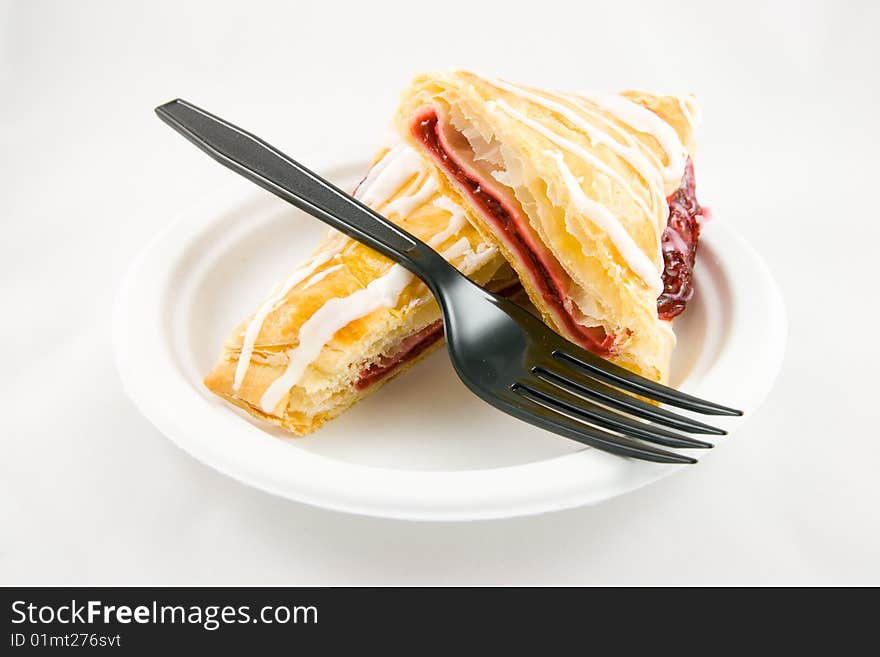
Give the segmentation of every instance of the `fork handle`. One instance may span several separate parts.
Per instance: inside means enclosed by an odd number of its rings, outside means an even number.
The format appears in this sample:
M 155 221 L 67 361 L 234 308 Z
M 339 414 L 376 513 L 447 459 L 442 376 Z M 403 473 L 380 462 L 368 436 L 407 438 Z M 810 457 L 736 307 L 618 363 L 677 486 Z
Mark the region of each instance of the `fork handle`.
M 457 271 L 429 246 L 272 146 L 248 132 L 181 99 L 177 99 L 156 108 L 157 116 L 218 162 L 352 238 L 372 248 L 405 267 L 424 281 L 437 294 L 435 279 Z

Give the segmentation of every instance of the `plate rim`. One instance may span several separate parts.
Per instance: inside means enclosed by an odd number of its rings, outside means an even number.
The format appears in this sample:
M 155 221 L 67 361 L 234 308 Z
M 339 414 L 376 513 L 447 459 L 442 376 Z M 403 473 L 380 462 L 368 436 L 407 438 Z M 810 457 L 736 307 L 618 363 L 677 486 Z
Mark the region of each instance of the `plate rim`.
M 468 521 L 526 516 L 594 504 L 638 489 L 684 469 L 621 459 L 592 449 L 528 463 L 473 470 L 406 470 L 346 462 L 304 450 L 292 450 L 275 440 L 267 441 L 259 428 L 245 422 L 232 455 L 222 452 L 222 442 L 197 437 L 198 432 L 221 431 L 230 411 L 216 413 L 223 403 L 198 394 L 177 363 L 177 382 L 169 378 L 168 364 L 145 356 L 144 344 L 153 345 L 162 333 L 159 302 L 164 307 L 167 292 L 160 285 L 178 265 L 175 259 L 162 254 L 183 253 L 187 233 L 191 239 L 230 211 L 266 193 L 241 180 L 206 196 L 179 214 L 140 250 L 120 282 L 114 299 L 112 338 L 115 362 L 125 393 L 141 413 L 164 435 L 193 458 L 242 483 L 280 497 L 323 508 L 366 516 L 425 521 Z M 738 252 L 737 265 L 749 262 L 753 280 L 759 280 L 758 294 L 746 294 L 736 283 L 742 277 L 725 277 L 738 302 L 760 303 L 769 314 L 757 344 L 759 373 L 740 403 L 748 414 L 733 427 L 738 431 L 771 391 L 782 365 L 787 337 L 787 318 L 781 290 L 758 252 L 729 224 L 715 217 L 704 238 L 708 244 L 722 243 Z M 189 415 L 171 412 L 155 393 L 158 384 L 168 392 L 186 393 L 181 384 L 197 397 Z M 526 490 L 511 489 L 511 482 L 546 480 L 554 480 L 556 493 L 546 491 L 537 499 Z M 353 161 L 320 168 L 329 179 L 337 179 L 346 172 L 366 170 L 364 162 Z M 346 470 L 348 495 L 341 494 L 319 478 L 339 470 Z M 442 497 L 416 498 L 401 496 L 398 489 L 408 486 L 447 491 Z M 460 492 L 487 488 L 496 492 L 504 485 L 504 500 L 490 497 L 477 500 Z M 582 487 L 586 471 L 604 473 L 605 483 Z M 298 471 L 278 471 L 280 461 L 290 465 L 291 458 L 301 461 Z M 274 451 L 279 458 L 266 460 L 255 455 L 271 456 Z M 735 257 L 728 249 L 721 259 Z M 153 381 L 148 374 L 162 375 Z

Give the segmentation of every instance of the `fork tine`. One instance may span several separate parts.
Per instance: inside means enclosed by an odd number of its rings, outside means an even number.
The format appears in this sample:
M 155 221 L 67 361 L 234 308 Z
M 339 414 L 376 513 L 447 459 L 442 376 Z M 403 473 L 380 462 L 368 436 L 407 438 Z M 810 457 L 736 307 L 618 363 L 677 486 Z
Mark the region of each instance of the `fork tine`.
M 569 368 L 563 372 L 556 369 L 552 370 L 542 366 L 536 366 L 531 370 L 535 375 L 557 385 L 565 387 L 576 394 L 583 395 L 617 410 L 621 410 L 643 419 L 647 419 L 662 425 L 691 433 L 722 436 L 727 434 L 727 431 L 672 412 L 644 401 Z
M 594 378 L 599 378 L 612 385 L 646 397 L 688 410 L 713 415 L 742 416 L 742 411 L 734 409 L 689 395 L 642 377 L 573 345 L 567 345 L 565 350 L 555 349 L 552 355 L 558 362 L 563 363 Z
M 573 394 L 567 390 L 543 379 L 535 378 L 518 382 L 532 391 L 542 396 L 548 404 L 560 407 L 567 413 L 580 417 L 600 428 L 669 447 L 684 448 L 713 448 L 712 444 L 663 429 L 654 425 L 608 410 L 582 397 Z
M 525 386 L 515 384 L 511 387 L 518 397 L 514 405 L 515 415 L 538 426 L 579 442 L 610 453 L 642 460 L 661 463 L 692 464 L 698 462 L 691 457 L 659 449 L 625 437 L 597 429 L 581 421 L 564 414 L 551 406 L 538 395 L 531 391 Z M 524 411 L 533 417 L 526 417 Z

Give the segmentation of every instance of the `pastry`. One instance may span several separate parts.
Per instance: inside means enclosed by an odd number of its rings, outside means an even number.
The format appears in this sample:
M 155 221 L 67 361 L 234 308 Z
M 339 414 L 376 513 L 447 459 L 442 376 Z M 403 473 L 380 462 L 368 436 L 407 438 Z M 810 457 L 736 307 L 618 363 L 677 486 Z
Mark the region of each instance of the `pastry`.
M 256 416 L 301 435 L 313 431 L 441 345 L 443 329 L 438 306 L 424 284 L 402 267 L 367 247 L 331 229 L 308 260 L 300 266 L 270 294 L 253 315 L 236 328 L 226 342 L 218 363 L 204 381 L 209 389 Z M 397 143 L 382 150 L 354 194 L 356 198 L 432 246 L 451 263 L 475 281 L 497 289 L 516 285 L 516 277 L 495 247 L 486 243 L 468 220 L 465 209 L 440 192 L 440 181 L 434 169 L 408 145 Z
M 703 211 L 695 199 L 692 160 L 695 105 L 693 99 L 630 91 L 619 94 L 558 93 L 481 77 L 465 70 L 419 76 L 404 93 L 395 123 L 400 134 L 431 161 L 441 179 L 441 193 L 468 211 L 482 237 L 500 251 L 513 268 L 544 320 L 559 333 L 588 349 L 649 378 L 666 382 L 675 339 L 670 320 L 682 311 L 693 293 L 692 272 Z

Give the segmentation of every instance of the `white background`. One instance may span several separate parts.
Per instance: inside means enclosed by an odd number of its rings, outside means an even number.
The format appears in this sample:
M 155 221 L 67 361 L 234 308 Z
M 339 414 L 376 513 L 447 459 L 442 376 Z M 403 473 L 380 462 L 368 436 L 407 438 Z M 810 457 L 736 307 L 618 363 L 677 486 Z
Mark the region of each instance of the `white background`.
M 711 3 L 463 2 L 210 2 L 53 2 L 0 1 L 0 354 L 0 583 L 511 584 L 807 584 L 880 583 L 880 440 L 877 389 L 878 144 L 880 140 L 877 28 L 880 6 L 870 2 Z M 703 105 L 700 198 L 746 236 L 769 263 L 785 294 L 791 327 L 785 365 L 772 396 L 722 451 L 675 477 L 602 505 L 531 518 L 461 524 L 423 524 L 355 517 L 288 502 L 245 487 L 195 462 L 162 437 L 122 395 L 109 342 L 113 292 L 136 251 L 177 212 L 230 179 L 152 116 L 153 106 L 180 95 L 260 133 L 309 164 L 368 157 L 383 133 L 400 90 L 418 70 L 460 65 L 547 87 L 614 89 L 630 87 L 697 93 Z

